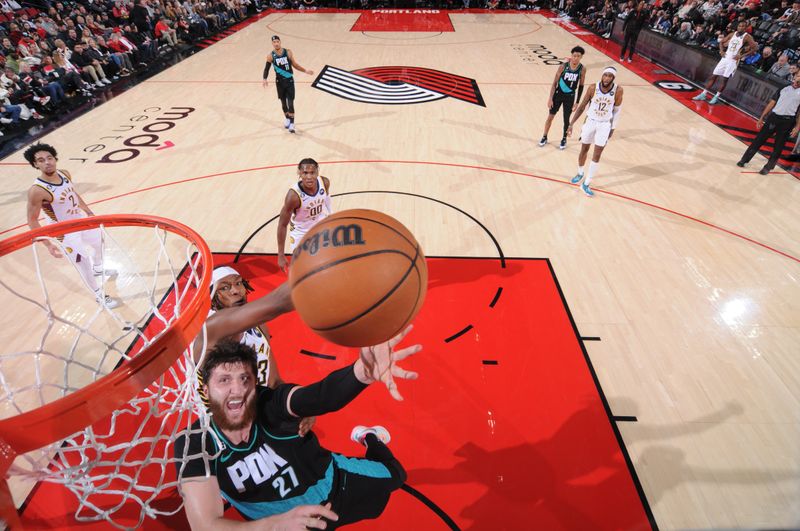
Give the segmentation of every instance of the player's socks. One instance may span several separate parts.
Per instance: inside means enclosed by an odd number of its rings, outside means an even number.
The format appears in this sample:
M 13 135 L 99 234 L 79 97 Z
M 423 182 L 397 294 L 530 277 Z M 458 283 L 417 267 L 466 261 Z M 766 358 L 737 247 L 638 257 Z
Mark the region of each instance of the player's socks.
M 589 164 L 588 172 L 584 181 L 584 184 L 588 186 L 591 182 L 593 178 L 599 163 L 597 162 L 591 161 Z

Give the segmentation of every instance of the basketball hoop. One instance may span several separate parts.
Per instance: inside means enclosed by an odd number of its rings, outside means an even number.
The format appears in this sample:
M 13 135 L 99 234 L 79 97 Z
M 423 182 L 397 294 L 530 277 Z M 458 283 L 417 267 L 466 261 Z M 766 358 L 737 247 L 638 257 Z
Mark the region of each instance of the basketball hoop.
M 45 329 L 38 345 L 18 347 L 19 351 L 0 354 L 0 405 L 6 418 L 0 421 L 0 472 L 62 483 L 79 497 L 77 520 L 106 520 L 118 527 L 130 527 L 114 521 L 114 513 L 128 502 L 140 505 L 138 528 L 146 516 L 177 513 L 181 505 L 165 513 L 151 505 L 160 492 L 177 484 L 168 471 L 189 456 L 171 456 L 172 441 L 189 430 L 195 418 L 207 418 L 197 392 L 196 367 L 206 348 L 195 356 L 191 345 L 203 328 L 210 306 L 210 288 L 213 259 L 208 246 L 195 231 L 180 223 L 155 216 L 133 215 L 106 215 L 67 221 L 43 227 L 0 241 L 0 258 L 11 267 L 0 276 L 0 307 L 26 321 L 29 314 L 43 321 Z M 64 244 L 64 235 L 82 235 L 90 232 L 101 239 L 100 298 L 82 287 L 78 263 L 87 257 Z M 103 301 L 111 282 L 103 260 L 121 265 L 116 284 L 124 305 L 115 312 Z M 19 521 L 4 478 L 0 482 L 0 515 L 12 526 Z M 48 241 L 71 259 L 46 259 L 40 241 Z M 142 468 L 152 465 L 160 467 L 155 485 L 142 484 Z M 14 382 L 21 370 L 6 371 L 12 363 L 31 369 L 30 384 Z M 118 441 L 125 425 L 135 426 L 131 440 Z M 19 336 L 36 337 L 36 330 L 25 329 Z M 60 343 L 66 348 L 55 352 L 53 343 Z M 154 434 L 142 429 L 152 422 Z

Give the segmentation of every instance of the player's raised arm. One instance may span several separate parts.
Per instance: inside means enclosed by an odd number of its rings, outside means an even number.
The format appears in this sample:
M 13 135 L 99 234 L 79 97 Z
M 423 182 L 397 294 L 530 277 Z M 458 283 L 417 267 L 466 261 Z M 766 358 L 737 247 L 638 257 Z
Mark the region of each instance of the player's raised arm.
M 372 383 L 380 381 L 384 383 L 395 400 L 403 400 L 394 381 L 394 377 L 405 379 L 416 379 L 418 374 L 401 368 L 396 363 L 422 350 L 422 346 L 418 344 L 395 351 L 394 349 L 414 327 L 410 326 L 387 342 L 375 346 L 361 348 L 359 358 L 354 364 L 335 371 L 319 382 L 305 387 L 294 387 L 286 395 L 286 410 L 291 416 L 304 417 L 316 416 L 339 410 L 350 402 Z
M 265 296 L 243 305 L 220 310 L 213 314 L 206 322 L 207 345 L 212 346 L 222 339 L 240 333 L 269 321 L 283 314 L 293 310 L 294 306 L 291 300 L 289 284 L 285 282 Z

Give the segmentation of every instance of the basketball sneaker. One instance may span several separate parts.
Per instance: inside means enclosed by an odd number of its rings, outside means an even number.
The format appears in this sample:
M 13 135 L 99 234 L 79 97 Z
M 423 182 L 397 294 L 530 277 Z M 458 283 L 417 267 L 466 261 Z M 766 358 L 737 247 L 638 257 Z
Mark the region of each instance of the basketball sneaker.
M 693 98 L 692 99 L 692 100 L 697 101 L 705 101 L 707 98 L 707 92 L 704 90 L 698 95 Z
M 370 427 L 360 425 L 354 427 L 351 433 L 351 440 L 361 445 L 366 446 L 365 441 L 366 436 L 371 433 L 375 435 L 379 440 L 385 444 L 389 443 L 391 439 L 389 432 L 383 427 L 378 425 Z
M 632 57 L 629 57 L 627 60 L 628 63 L 632 63 Z
M 709 102 L 709 105 L 715 105 L 719 103 L 719 94 L 715 94 Z
M 561 143 L 560 141 L 559 148 L 560 150 L 564 150 L 566 147 L 567 142 L 566 138 L 562 138 Z
M 593 197 L 595 193 L 591 190 L 590 186 L 585 183 L 584 183 L 580 185 L 582 190 L 588 197 Z
M 573 184 L 577 184 L 578 183 L 584 178 L 584 174 L 578 173 L 571 179 L 571 183 Z
M 542 137 L 538 143 L 538 146 L 541 147 L 545 146 L 547 144 L 548 140 L 546 135 Z
M 291 121 L 289 118 L 286 118 L 284 122 L 284 126 L 287 130 L 290 127 Z
M 291 123 L 288 127 L 288 131 L 293 134 L 296 132 L 294 123 Z
M 101 296 L 98 289 L 98 291 L 95 291 L 96 298 L 98 303 L 102 305 L 105 308 L 110 310 L 118 307 L 120 303 L 116 300 L 109 296 L 110 295 Z

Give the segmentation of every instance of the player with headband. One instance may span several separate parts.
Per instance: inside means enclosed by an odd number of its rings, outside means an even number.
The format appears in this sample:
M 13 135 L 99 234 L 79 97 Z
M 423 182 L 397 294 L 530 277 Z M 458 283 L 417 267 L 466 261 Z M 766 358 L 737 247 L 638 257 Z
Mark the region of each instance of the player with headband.
M 608 67 L 602 72 L 601 80 L 589 88 L 571 120 L 567 134 L 571 137 L 573 125 L 588 106 L 587 116 L 580 135 L 581 148 L 578 163 L 578 173 L 570 180 L 574 185 L 581 182 L 581 188 L 587 196 L 592 197 L 594 193 L 590 186 L 600 160 L 602 153 L 618 124 L 621 106 L 623 99 L 623 88 L 616 83 L 617 73 L 615 67 Z M 594 145 L 592 160 L 589 164 L 588 174 L 584 173 L 588 150 Z

